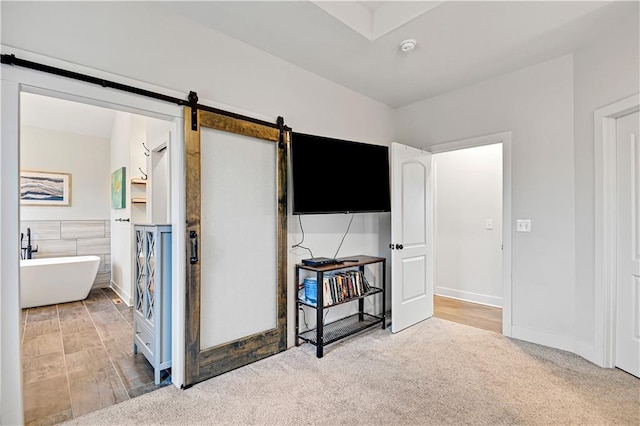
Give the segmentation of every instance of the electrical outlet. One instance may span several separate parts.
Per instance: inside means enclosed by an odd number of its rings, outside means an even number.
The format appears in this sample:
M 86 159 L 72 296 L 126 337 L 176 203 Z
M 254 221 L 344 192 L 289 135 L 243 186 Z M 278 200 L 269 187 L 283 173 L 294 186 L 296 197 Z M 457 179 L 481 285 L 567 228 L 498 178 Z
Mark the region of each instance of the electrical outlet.
M 487 219 L 486 222 L 485 229 L 488 230 L 493 230 L 493 220 L 491 219 Z
M 517 220 L 517 232 L 531 232 L 531 220 Z

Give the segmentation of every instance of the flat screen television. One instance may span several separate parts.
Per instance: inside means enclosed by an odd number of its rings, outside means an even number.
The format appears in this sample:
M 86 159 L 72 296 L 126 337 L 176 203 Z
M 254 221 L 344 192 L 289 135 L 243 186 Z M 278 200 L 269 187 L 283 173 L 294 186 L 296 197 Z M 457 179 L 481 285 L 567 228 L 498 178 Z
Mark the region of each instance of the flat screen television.
M 313 214 L 375 212 L 390 212 L 389 159 L 388 147 L 342 140 L 293 132 L 291 146 L 293 189 L 293 214 Z

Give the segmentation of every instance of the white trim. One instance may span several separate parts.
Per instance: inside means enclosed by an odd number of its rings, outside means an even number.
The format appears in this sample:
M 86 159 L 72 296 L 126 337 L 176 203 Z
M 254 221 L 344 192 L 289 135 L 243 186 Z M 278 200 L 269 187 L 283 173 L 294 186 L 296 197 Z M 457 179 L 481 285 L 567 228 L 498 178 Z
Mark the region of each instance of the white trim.
M 185 238 L 180 237 L 186 235 L 185 161 L 184 136 L 184 121 L 182 117 L 174 119 L 175 126 L 170 131 L 170 151 L 171 201 L 170 199 L 172 232 L 172 319 L 179 319 L 179 321 L 172 321 L 172 379 L 174 384 L 179 387 L 184 386 L 185 346 L 185 331 L 186 277 L 185 260 L 186 246 Z M 180 367 L 174 372 L 175 365 Z
M 23 417 L 20 355 L 19 266 L 18 248 L 19 212 L 18 196 L 19 100 L 21 91 L 41 94 L 124 111 L 171 121 L 174 125 L 171 142 L 172 155 L 171 168 L 173 189 L 172 206 L 172 225 L 176 236 L 184 235 L 185 223 L 184 200 L 183 111 L 182 107 L 135 95 L 23 68 L 2 65 L 2 143 L 0 149 L 0 164 L 3 168 L 0 183 L 3 195 L 0 200 L 0 224 L 3 237 L 0 241 L 0 277 L 3 284 L 0 289 L 1 334 L 0 338 L 1 356 L 0 374 L 1 415 L 0 424 L 21 424 Z M 184 300 L 185 288 L 184 259 L 185 247 L 183 238 L 173 238 L 173 278 L 172 381 L 178 388 L 184 384 Z M 181 93 L 157 86 L 19 50 L 3 47 L 3 53 L 11 52 L 23 58 L 120 82 L 177 97 L 184 97 Z M 210 105 L 215 103 L 204 101 Z
M 595 254 L 594 321 L 594 349 L 591 361 L 602 367 L 613 368 L 615 363 L 614 349 L 615 325 L 616 258 L 617 254 L 616 237 L 617 202 L 616 179 L 617 174 L 616 155 L 616 119 L 640 110 L 640 94 L 636 94 L 599 109 L 594 112 L 595 158 Z
M 0 273 L 0 356 L 1 362 L 0 367 L 0 424 L 23 424 L 23 419 L 21 359 L 20 354 L 21 320 L 19 286 L 19 256 L 17 248 L 19 244 L 19 196 L 18 192 L 19 152 L 17 141 L 19 133 L 19 96 L 20 88 L 18 82 L 0 81 L 2 89 L 2 114 L 0 120 L 1 135 L 0 152 L 0 188 L 1 192 L 0 203 Z
M 125 304 L 130 308 L 133 304 L 133 297 L 126 292 L 125 290 L 112 280 L 110 280 L 110 284 L 108 287 L 116 293 Z
M 579 356 L 580 356 L 587 360 L 592 362 L 594 355 L 594 346 L 582 341 L 578 340 L 574 340 L 573 344 L 573 348 L 572 352 Z
M 502 308 L 502 297 L 493 296 L 471 292 L 439 286 L 436 286 L 434 292 L 436 295 L 453 299 L 479 304 L 493 307 Z
M 512 337 L 512 253 L 511 202 L 512 198 L 511 193 L 511 131 L 498 133 L 461 140 L 442 143 L 422 148 L 432 154 L 499 143 L 502 143 L 503 171 L 503 198 L 502 202 L 503 214 L 503 230 L 502 281 L 502 332 L 504 336 Z
M 567 351 L 574 353 L 588 360 L 592 358 L 594 348 L 572 337 L 563 336 L 535 330 L 513 325 L 512 328 L 512 338 Z

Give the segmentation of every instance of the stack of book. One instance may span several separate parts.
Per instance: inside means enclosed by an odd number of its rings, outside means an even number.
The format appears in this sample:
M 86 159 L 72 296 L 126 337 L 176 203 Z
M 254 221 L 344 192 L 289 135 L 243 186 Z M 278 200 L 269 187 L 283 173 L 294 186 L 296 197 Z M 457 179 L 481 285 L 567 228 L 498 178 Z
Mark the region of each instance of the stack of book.
M 368 282 L 364 274 L 359 271 L 352 270 L 344 272 L 328 275 L 323 278 L 323 305 L 327 306 L 362 296 L 371 291 L 371 287 Z

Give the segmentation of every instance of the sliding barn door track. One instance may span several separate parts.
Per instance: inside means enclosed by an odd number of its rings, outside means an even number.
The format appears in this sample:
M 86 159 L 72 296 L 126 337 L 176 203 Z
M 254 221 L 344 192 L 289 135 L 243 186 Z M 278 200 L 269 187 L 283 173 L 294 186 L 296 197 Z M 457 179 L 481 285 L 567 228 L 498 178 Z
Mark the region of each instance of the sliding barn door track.
M 178 105 L 191 107 L 192 111 L 192 130 L 197 130 L 197 110 L 202 110 L 225 116 L 242 120 L 274 128 L 278 128 L 282 131 L 292 129 L 282 125 L 283 121 L 282 117 L 278 117 L 278 122 L 274 123 L 204 105 L 198 103 L 198 97 L 197 92 L 191 91 L 186 100 L 128 85 L 76 72 L 18 58 L 12 54 L 1 54 L 1 64 L 17 66 L 64 77 L 81 81 L 101 86 L 101 87 L 114 89 Z

